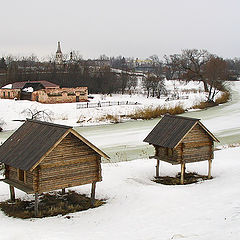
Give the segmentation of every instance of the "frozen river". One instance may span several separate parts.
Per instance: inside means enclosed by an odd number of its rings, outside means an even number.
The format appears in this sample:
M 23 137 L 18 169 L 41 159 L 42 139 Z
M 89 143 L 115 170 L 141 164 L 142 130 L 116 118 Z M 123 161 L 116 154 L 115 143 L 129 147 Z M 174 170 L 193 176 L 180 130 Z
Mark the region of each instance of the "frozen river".
M 112 161 L 126 161 L 134 159 L 147 157 L 153 153 L 153 147 L 143 142 L 143 140 L 151 130 L 157 123 L 160 119 L 153 119 L 155 120 L 139 121 L 132 121 L 120 124 L 88 127 L 81 127 L 75 128 L 78 132 L 87 138 L 106 152 L 110 156 Z M 219 145 L 223 145 L 235 143 L 240 143 L 240 82 L 236 82 L 231 86 L 232 92 L 232 100 L 225 104 L 205 110 L 190 112 L 181 115 L 185 116 L 202 119 L 200 120 L 220 141 Z
M 133 159 L 144 158 L 153 154 L 153 147 L 143 142 L 143 140 L 151 130 L 157 123 L 160 119 L 153 119 L 155 120 L 139 121 L 131 121 L 123 123 L 111 125 L 105 125 L 85 127 L 75 127 L 74 129 L 104 151 L 111 157 L 111 162 L 128 161 Z M 181 115 L 201 119 L 201 121 L 220 141 L 220 145 L 236 143 L 240 143 L 240 82 L 235 82 L 232 86 L 232 100 L 225 104 L 205 110 L 184 113 Z M 9 131 L 0 133 L 0 141 L 4 141 L 13 131 Z

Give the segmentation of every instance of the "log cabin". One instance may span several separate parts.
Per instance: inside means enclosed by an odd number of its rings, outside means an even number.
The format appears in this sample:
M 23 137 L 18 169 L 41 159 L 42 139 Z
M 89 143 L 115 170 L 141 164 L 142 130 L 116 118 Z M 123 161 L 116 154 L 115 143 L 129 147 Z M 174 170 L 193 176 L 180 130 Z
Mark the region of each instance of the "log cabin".
M 91 193 L 92 203 L 94 204 L 96 182 L 102 181 L 101 168 L 101 157 L 110 158 L 103 152 L 74 130 L 68 126 L 33 120 L 26 120 L 24 124 L 11 135 L 3 144 L 0 148 L 0 162 L 5 164 L 5 177 L 4 182 L 10 185 L 10 190 L 11 200 L 15 201 L 15 196 L 14 187 L 15 187 L 27 193 L 35 193 L 35 211 L 37 216 L 38 194 L 45 192 L 60 189 L 64 192 L 66 188 L 86 184 L 92 184 L 92 189 Z
M 184 180 L 185 166 L 186 163 L 196 162 L 208 160 L 208 178 L 211 178 L 211 166 L 213 157 L 214 141 L 219 142 L 219 141 L 200 121 L 200 119 L 179 116 L 165 115 L 153 129 L 143 141 L 146 142 L 154 146 L 155 150 L 155 155 L 149 158 L 157 159 L 156 172 L 156 177 L 159 177 L 160 160 L 170 163 L 173 165 L 177 164 L 181 164 L 181 184 L 184 184 Z

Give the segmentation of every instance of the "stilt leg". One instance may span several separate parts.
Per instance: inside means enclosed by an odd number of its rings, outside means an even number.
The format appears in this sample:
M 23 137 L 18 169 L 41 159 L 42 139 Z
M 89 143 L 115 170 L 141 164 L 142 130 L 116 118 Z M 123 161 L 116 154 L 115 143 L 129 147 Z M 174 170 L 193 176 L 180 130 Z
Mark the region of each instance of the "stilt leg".
M 184 180 L 185 170 L 185 163 L 181 163 L 181 184 L 184 184 Z
M 156 171 L 156 177 L 159 177 L 160 175 L 160 170 L 159 172 L 160 168 L 160 160 L 157 160 Z
M 94 182 L 92 183 L 91 194 L 91 203 L 93 207 L 95 203 L 95 196 L 96 182 Z
M 212 164 L 212 160 L 210 160 L 212 159 L 208 160 L 208 179 L 211 179 L 212 178 L 211 173 Z
M 66 192 L 64 187 L 62 190 L 62 194 L 63 196 Z
M 34 207 L 35 213 L 35 217 L 39 216 L 38 215 L 38 193 L 35 193 L 35 203 Z
M 10 198 L 12 202 L 15 202 L 15 191 L 13 186 L 9 185 L 10 189 Z

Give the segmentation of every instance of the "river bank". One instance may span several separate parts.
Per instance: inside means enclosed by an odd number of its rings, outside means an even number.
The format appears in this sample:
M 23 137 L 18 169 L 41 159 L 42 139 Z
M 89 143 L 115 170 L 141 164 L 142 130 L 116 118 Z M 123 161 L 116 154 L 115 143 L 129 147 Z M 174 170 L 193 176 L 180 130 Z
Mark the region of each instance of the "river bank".
M 100 148 L 110 156 L 112 162 L 128 161 L 138 159 L 147 158 L 148 156 L 153 154 L 153 148 L 147 144 L 142 142 L 143 140 L 156 124 L 159 120 L 159 118 L 149 120 L 131 120 L 118 124 L 91 125 L 85 126 L 76 126 L 73 128 L 94 144 Z M 240 117 L 240 82 L 236 82 L 232 87 L 231 94 L 232 98 L 231 101 L 221 105 L 203 110 L 186 112 L 180 115 L 201 119 L 201 121 L 221 142 L 215 145 L 218 148 L 226 147 L 228 145 L 240 143 L 240 125 L 239 121 Z M 0 133 L 0 143 L 5 141 L 13 132 L 14 130 L 9 131 L 4 131 Z

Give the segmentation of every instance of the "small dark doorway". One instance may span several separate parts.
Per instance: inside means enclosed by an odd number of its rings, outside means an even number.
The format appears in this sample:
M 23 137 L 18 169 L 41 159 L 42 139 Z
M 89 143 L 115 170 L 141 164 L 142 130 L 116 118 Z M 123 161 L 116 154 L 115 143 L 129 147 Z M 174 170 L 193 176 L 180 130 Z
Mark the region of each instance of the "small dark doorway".
M 32 93 L 31 92 L 27 92 L 21 91 L 20 99 L 23 100 L 31 100 Z
M 76 96 L 76 102 L 79 102 L 79 96 Z

